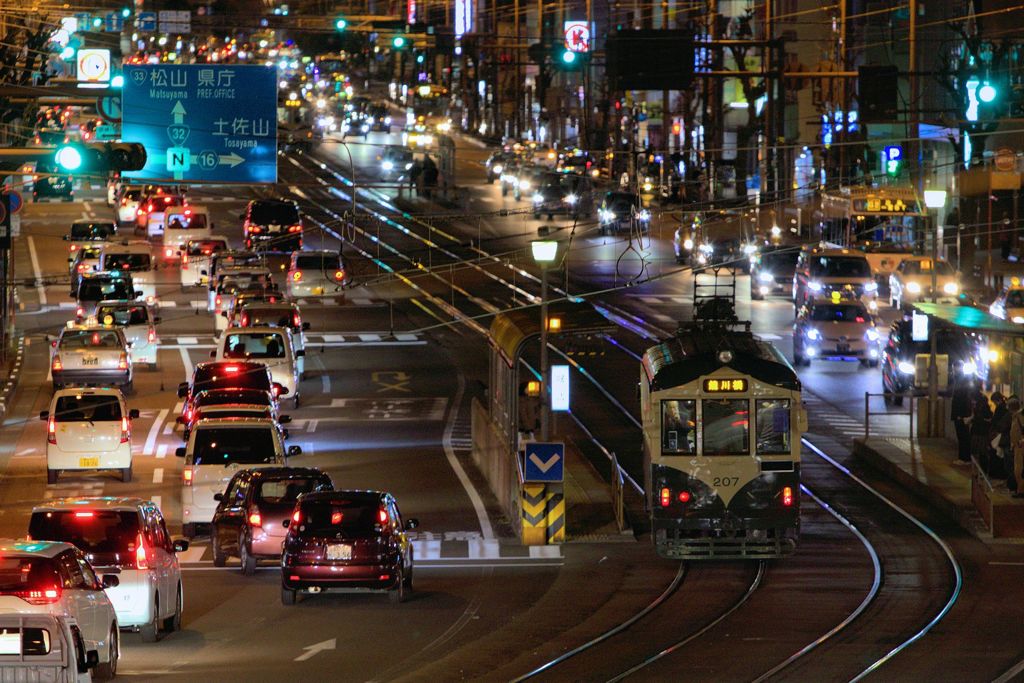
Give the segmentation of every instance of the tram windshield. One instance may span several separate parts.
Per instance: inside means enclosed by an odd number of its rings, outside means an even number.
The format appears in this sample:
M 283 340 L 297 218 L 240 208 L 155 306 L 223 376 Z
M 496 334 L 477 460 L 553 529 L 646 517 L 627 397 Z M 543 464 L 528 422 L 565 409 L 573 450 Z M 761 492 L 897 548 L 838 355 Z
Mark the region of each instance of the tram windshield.
M 696 434 L 695 430 L 696 408 L 696 400 L 662 400 L 662 452 L 666 454 L 690 454 L 696 451 Z
M 720 399 L 712 400 L 704 399 L 702 403 L 702 417 L 703 455 L 743 455 L 749 453 L 749 401 L 745 399 Z
M 756 450 L 757 454 L 787 454 L 791 453 L 790 404 L 789 399 L 758 399 L 756 403 Z

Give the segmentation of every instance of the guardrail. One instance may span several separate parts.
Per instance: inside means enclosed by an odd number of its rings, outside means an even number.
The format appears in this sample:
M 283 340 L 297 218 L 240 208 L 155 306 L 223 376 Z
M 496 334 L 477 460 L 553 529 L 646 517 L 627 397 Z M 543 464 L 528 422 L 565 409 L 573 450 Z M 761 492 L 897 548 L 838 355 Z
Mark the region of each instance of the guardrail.
M 893 411 L 889 410 L 872 412 L 870 402 L 872 397 L 884 397 L 890 394 L 865 392 L 864 407 L 864 438 L 870 437 L 871 415 L 873 414 L 877 416 L 908 416 L 908 438 L 914 439 L 914 396 L 909 394 L 905 395 L 906 401 L 908 407 L 906 411 Z
M 995 517 L 994 488 L 987 474 L 974 455 L 972 455 L 971 460 L 973 472 L 973 480 L 983 486 L 986 492 L 985 497 L 988 503 L 988 515 L 982 514 L 983 519 L 990 532 L 994 532 L 995 528 Z M 972 489 L 972 500 L 976 507 L 980 504 Z

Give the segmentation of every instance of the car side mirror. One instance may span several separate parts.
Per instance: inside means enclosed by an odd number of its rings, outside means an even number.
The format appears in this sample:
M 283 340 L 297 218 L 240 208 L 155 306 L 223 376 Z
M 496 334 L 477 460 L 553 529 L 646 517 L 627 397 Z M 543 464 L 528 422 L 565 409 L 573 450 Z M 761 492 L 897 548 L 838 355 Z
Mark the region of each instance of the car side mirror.
M 291 520 L 287 518 L 282 521 L 282 527 L 286 529 L 289 528 Z
M 287 452 L 288 456 L 298 456 L 302 454 L 302 450 L 300 446 L 296 445 L 288 446 Z
M 39 419 L 43 421 L 47 420 L 49 416 L 49 411 L 41 411 L 39 414 Z
M 288 424 L 292 422 L 292 417 L 289 415 L 283 415 L 279 416 L 278 421 L 281 424 Z
M 97 668 L 99 664 L 99 656 L 97 650 L 87 650 L 85 657 L 85 661 L 86 671 L 80 672 L 85 674 L 88 670 Z
M 140 417 L 140 413 L 139 409 L 130 409 L 129 412 L 129 419 L 137 419 Z
M 186 552 L 190 546 L 189 540 L 180 539 L 173 541 L 173 550 L 175 553 Z
M 303 357 L 307 354 L 305 354 L 305 350 L 299 350 L 295 351 L 295 356 L 298 357 Z
M 418 519 L 414 518 L 410 518 L 406 520 L 405 529 L 410 531 L 419 528 L 419 523 Z
M 186 398 L 188 391 L 188 383 L 179 383 L 177 394 L 179 398 Z
M 224 495 L 222 492 L 218 492 L 214 494 L 213 498 L 216 502 L 220 502 L 224 500 Z
M 102 577 L 102 585 L 104 589 L 114 588 L 119 586 L 119 576 L 112 574 L 103 574 Z
M 69 241 L 72 239 L 71 236 L 72 235 L 65 235 L 61 238 L 65 241 Z
M 303 322 L 302 325 L 302 329 L 303 331 L 307 331 L 311 329 L 311 325 L 310 322 Z
M 275 382 L 273 385 L 275 392 L 277 396 L 284 396 L 290 393 L 289 389 L 280 384 Z
M 186 455 L 187 449 L 184 447 L 177 447 L 175 450 L 175 456 L 177 457 L 184 458 Z

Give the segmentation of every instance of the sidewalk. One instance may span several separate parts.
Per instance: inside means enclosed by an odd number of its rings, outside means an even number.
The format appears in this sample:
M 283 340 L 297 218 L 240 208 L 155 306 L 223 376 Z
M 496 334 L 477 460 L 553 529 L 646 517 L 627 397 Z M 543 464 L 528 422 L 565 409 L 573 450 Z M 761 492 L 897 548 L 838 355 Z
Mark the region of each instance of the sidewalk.
M 942 438 L 913 439 L 888 437 L 854 438 L 854 455 L 891 478 L 895 483 L 926 501 L 940 512 L 982 540 L 1024 540 L 1024 499 L 1013 499 L 1003 480 L 990 480 L 971 466 L 957 464 L 956 448 L 953 442 Z

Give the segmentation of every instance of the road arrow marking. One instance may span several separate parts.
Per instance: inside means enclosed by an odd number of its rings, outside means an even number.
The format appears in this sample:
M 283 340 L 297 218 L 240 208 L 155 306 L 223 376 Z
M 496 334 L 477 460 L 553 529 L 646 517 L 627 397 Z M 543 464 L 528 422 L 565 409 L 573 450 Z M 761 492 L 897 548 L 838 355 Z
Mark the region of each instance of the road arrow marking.
M 553 454 L 547 461 L 543 461 L 536 453 L 531 453 L 529 457 L 530 461 L 539 469 L 541 473 L 545 473 L 555 465 L 559 461 L 560 457 L 558 454 Z
M 244 162 L 246 160 L 236 153 L 232 152 L 227 155 L 219 155 L 219 163 L 228 165 L 232 168 Z
M 305 652 L 294 659 L 295 662 L 305 661 L 311 658 L 320 652 L 328 650 L 335 650 L 337 642 L 336 638 L 332 638 L 332 639 L 308 646 L 304 647 Z
M 174 124 L 183 124 L 186 111 L 183 106 L 180 101 L 176 101 L 171 113 L 174 115 Z

